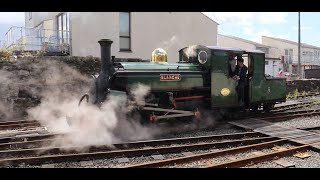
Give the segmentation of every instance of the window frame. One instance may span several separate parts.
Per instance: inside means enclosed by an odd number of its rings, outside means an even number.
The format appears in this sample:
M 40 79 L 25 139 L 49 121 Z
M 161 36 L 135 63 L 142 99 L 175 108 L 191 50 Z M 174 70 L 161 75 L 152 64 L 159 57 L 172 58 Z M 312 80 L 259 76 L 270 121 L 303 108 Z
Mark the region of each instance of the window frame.
M 132 52 L 131 39 L 131 12 L 120 12 L 119 15 L 119 51 L 122 52 Z M 124 36 L 120 35 L 120 21 L 121 21 L 120 17 L 120 13 L 128 13 L 129 17 L 129 36 Z M 122 48 L 120 44 L 121 38 L 128 38 L 129 40 L 129 48 Z
M 68 43 L 69 45 L 69 32 L 70 24 L 67 23 L 70 23 L 68 19 L 69 19 L 69 14 L 67 12 L 63 12 L 56 15 L 56 26 L 57 34 L 59 38 L 59 44 Z M 61 24 L 59 23 L 59 19 L 61 19 Z M 60 33 L 59 31 L 62 31 L 60 37 Z M 65 26 L 66 29 L 64 29 L 64 24 Z M 61 25 L 61 30 L 59 28 Z M 65 16 L 65 20 L 64 18 Z M 61 41 L 60 39 L 61 37 Z

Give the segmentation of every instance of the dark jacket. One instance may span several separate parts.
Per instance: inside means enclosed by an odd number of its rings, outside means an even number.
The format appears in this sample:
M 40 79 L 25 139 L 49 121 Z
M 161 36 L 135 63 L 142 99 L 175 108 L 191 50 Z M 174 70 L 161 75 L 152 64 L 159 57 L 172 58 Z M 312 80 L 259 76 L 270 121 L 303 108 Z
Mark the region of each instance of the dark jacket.
M 236 74 L 233 73 L 236 71 L 232 71 L 231 65 L 229 63 L 228 69 L 229 77 L 233 78 L 232 77 Z
M 248 69 L 244 64 L 243 66 L 240 70 L 240 67 L 238 65 L 235 67 L 235 71 L 233 72 L 233 76 L 236 75 L 238 75 L 240 77 L 239 84 L 239 85 L 241 84 L 246 85 L 247 81 L 247 77 L 246 79 Z

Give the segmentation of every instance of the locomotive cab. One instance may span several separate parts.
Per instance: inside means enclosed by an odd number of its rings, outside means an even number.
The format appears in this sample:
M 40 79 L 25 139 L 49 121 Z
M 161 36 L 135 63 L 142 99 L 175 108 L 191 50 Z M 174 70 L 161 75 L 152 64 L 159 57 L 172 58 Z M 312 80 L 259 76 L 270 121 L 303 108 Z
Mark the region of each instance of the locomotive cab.
M 272 109 L 273 105 L 276 103 L 284 102 L 286 95 L 286 86 L 284 78 L 267 78 L 265 75 L 265 54 L 261 51 L 247 51 L 237 48 L 217 47 L 209 47 L 212 51 L 212 58 L 213 62 L 211 68 L 211 108 L 214 109 L 243 109 L 245 108 L 255 110 L 259 107 L 263 107 L 266 111 Z M 240 58 L 244 59 L 244 65 L 246 65 L 248 69 L 246 76 L 246 84 L 243 95 L 237 92 L 238 81 L 234 80 L 230 75 L 230 71 L 232 64 L 232 58 L 236 59 Z M 244 101 L 238 101 L 239 96 L 244 96 Z

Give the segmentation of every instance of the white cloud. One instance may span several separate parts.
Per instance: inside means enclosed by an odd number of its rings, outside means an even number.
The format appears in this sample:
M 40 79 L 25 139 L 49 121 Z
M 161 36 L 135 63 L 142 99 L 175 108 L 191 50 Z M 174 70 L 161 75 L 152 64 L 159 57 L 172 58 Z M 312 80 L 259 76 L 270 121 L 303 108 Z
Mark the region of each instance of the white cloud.
M 250 27 L 244 27 L 243 30 L 245 34 L 249 35 L 253 34 L 253 29 Z
M 260 22 L 262 24 L 278 24 L 285 23 L 287 22 L 287 18 L 288 14 L 287 12 L 264 12 L 262 13 L 258 13 L 256 17 L 257 17 L 258 22 Z
M 220 24 L 227 23 L 236 23 L 240 25 L 252 25 L 253 22 L 257 23 L 266 24 L 275 24 L 286 23 L 287 21 L 288 13 L 286 12 L 204 12 L 204 15 L 205 14 L 216 21 Z
M 262 25 L 269 25 L 272 31 L 272 25 L 282 24 L 287 23 L 288 13 L 286 12 L 209 12 L 205 14 L 216 21 L 221 25 L 226 24 L 234 24 L 238 26 L 239 26 L 239 31 L 241 28 L 243 32 L 246 37 L 242 37 L 240 38 L 245 38 L 251 40 L 255 42 L 261 43 L 261 36 L 268 36 L 286 39 L 289 37 L 289 33 L 287 34 L 275 34 L 269 31 L 270 30 L 265 30 L 256 32 L 253 25 L 259 24 Z
M 312 30 L 312 27 L 308 26 L 300 26 L 300 29 L 301 31 L 306 30 Z M 298 27 L 296 26 L 294 26 L 293 25 L 292 30 L 297 31 L 298 31 Z
M 24 14 L 24 12 L 0 12 L 0 24 L 20 24 L 24 23 L 25 19 Z
M 253 13 L 245 12 L 236 12 L 238 13 L 230 12 L 206 12 L 203 14 L 205 14 L 216 21 L 220 24 L 227 23 L 236 23 L 246 25 L 246 24 L 250 24 L 252 23 L 248 20 L 252 19 Z
M 264 31 L 260 31 L 255 33 L 251 36 L 248 37 L 248 39 L 255 42 L 262 43 L 261 40 L 263 39 L 260 37 L 264 36 L 275 37 L 275 38 L 288 39 L 289 37 L 289 33 L 285 34 L 275 34 L 267 30 L 262 30 Z

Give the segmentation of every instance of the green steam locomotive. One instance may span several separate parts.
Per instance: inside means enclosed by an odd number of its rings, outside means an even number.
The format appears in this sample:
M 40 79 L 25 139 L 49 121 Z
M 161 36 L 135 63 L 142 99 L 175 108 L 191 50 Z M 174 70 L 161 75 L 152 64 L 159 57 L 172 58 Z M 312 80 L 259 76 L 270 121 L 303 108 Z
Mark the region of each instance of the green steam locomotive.
M 265 54 L 261 51 L 256 50 L 252 51 L 247 51 L 237 48 L 231 48 L 212 46 L 206 46 L 198 45 L 182 48 L 179 52 L 179 61 L 176 63 L 167 63 L 167 53 L 162 49 L 156 49 L 152 54 L 151 62 L 116 62 L 113 55 L 111 59 L 111 47 L 112 41 L 108 39 L 103 39 L 99 41 L 101 52 L 101 71 L 90 94 L 90 99 L 93 104 L 101 105 L 110 95 L 130 97 L 130 89 L 137 84 L 142 84 L 150 87 L 150 92 L 144 99 L 142 103 L 130 102 L 136 105 L 138 110 L 143 113 L 148 120 L 152 122 L 158 122 L 165 119 L 177 118 L 190 116 L 200 119 L 201 111 L 204 110 L 228 114 L 229 111 L 242 110 L 248 110 L 252 111 L 261 107 L 267 111 L 271 110 L 276 103 L 286 102 L 286 80 L 282 78 L 265 77 Z M 230 56 L 235 56 L 244 59 L 248 69 L 246 77 L 247 82 L 244 90 L 244 94 L 240 94 L 236 89 L 239 83 L 229 76 L 230 62 Z M 239 96 L 245 96 L 244 101 L 238 102 Z

